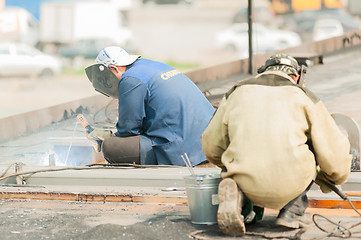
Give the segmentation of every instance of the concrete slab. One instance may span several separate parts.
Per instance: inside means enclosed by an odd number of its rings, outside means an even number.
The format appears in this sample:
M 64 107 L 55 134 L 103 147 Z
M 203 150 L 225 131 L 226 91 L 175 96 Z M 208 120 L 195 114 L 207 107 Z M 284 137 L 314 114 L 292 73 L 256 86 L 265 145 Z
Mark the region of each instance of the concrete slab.
M 185 187 L 184 178 L 191 175 L 190 171 L 186 167 L 174 166 L 159 166 L 155 167 L 134 165 L 135 167 L 131 165 L 118 166 L 108 166 L 96 165 L 88 167 L 87 166 L 71 167 L 46 167 L 24 166 L 22 173 L 27 184 L 44 186 L 44 185 L 97 186 L 131 186 L 146 187 L 150 186 L 159 187 Z M 203 175 L 220 173 L 220 168 L 193 168 L 196 175 Z M 7 173 L 5 177 L 0 178 L 0 183 L 15 184 L 15 176 L 4 179 L 6 177 L 14 173 L 14 169 L 10 169 Z M 5 169 L 5 165 L 2 165 L 1 169 Z

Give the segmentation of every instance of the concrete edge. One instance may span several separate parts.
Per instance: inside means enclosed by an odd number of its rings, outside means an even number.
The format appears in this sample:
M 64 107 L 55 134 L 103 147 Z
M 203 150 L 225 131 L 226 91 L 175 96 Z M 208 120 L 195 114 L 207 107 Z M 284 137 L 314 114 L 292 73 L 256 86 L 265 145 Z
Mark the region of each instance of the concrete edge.
M 98 95 L 96 96 L 89 97 L 69 102 L 38 110 L 28 112 L 16 115 L 7 117 L 0 119 L 0 141 L 19 136 L 25 133 L 31 132 L 55 122 L 59 122 L 60 121 L 68 118 L 77 113 L 80 113 L 84 111 L 94 112 L 107 104 L 105 96 Z

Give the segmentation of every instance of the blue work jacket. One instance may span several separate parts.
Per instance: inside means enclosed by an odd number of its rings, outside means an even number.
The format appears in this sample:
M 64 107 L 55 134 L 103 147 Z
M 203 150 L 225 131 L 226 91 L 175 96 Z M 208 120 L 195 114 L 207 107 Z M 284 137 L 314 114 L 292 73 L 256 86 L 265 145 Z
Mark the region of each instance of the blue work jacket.
M 181 157 L 186 152 L 193 166 L 198 164 L 206 159 L 201 147 L 201 135 L 207 126 L 215 110 L 199 89 L 190 79 L 180 72 L 172 67 L 162 63 L 145 59 L 139 59 L 127 68 L 119 82 L 119 116 L 117 124 L 117 136 L 124 137 L 140 135 L 140 156 L 141 164 L 148 165 L 171 165 L 186 166 Z

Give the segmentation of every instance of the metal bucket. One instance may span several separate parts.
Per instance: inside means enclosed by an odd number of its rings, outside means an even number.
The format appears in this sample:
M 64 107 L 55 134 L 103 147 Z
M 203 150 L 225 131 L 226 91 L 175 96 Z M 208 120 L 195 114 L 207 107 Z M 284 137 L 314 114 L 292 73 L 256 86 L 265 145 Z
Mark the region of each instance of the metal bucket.
M 217 223 L 218 199 L 218 185 L 222 179 L 219 174 L 211 173 L 213 174 L 201 175 L 193 175 L 185 177 L 185 182 L 187 195 L 191 218 L 191 222 L 195 224 L 204 224 L 211 225 Z

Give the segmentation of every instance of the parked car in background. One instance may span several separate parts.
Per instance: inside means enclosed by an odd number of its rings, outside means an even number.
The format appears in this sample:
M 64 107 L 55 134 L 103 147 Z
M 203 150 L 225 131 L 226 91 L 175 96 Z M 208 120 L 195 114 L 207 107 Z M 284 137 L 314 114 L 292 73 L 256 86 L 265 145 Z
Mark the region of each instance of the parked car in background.
M 317 33 L 318 29 L 316 28 L 320 27 L 320 23 L 317 24 L 320 20 L 325 27 L 325 21 L 321 19 L 329 19 L 332 24 L 334 24 L 332 28 L 336 31 L 335 27 L 339 29 L 339 27 L 335 25 L 341 25 L 344 33 L 356 30 L 360 30 L 360 21 L 341 9 L 326 9 L 322 10 L 303 11 L 292 14 L 286 15 L 283 18 L 283 22 L 279 25 L 284 29 L 296 32 L 299 34 L 303 42 L 315 41 L 315 30 Z M 329 37 L 333 37 L 332 33 Z M 331 24 L 326 24 L 329 26 Z
M 31 46 L 23 44 L 17 43 L 0 43 L 0 77 L 19 76 L 37 76 L 42 77 L 55 75 L 61 73 L 62 65 L 60 60 L 50 55 L 48 55 Z
M 338 19 L 330 18 L 321 18 L 316 21 L 314 26 L 313 33 L 313 40 L 316 41 L 323 40 L 325 39 L 343 35 L 344 31 L 343 27 L 341 23 Z
M 278 23 L 278 18 L 272 11 L 269 7 L 268 5 L 264 6 L 257 6 L 253 7 L 253 11 L 252 16 L 253 21 L 256 22 L 264 24 L 277 25 Z M 247 7 L 245 8 L 241 8 L 236 11 L 232 18 L 232 23 L 247 23 L 248 21 L 248 9 Z
M 105 38 L 91 38 L 87 39 L 82 39 L 78 41 L 74 44 L 73 45 L 63 46 L 59 48 L 59 52 L 62 57 L 69 58 L 75 58 L 94 59 L 96 58 L 100 50 L 107 46 L 116 45 L 118 44 L 113 41 L 113 40 Z
M 253 50 L 254 54 L 259 54 L 267 52 L 291 47 L 299 45 L 302 43 L 300 36 L 295 32 L 276 29 L 267 27 L 264 25 L 257 23 L 253 23 Z M 229 51 L 234 51 L 238 52 L 240 58 L 244 58 L 248 57 L 248 23 L 235 23 L 225 30 L 217 33 L 216 36 L 216 41 L 218 46 L 225 49 Z

